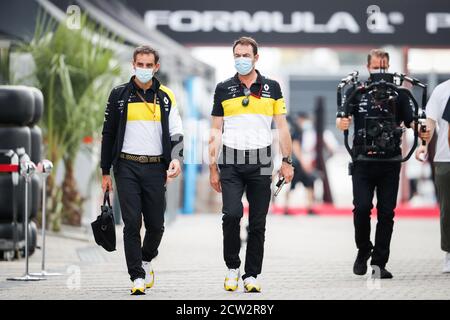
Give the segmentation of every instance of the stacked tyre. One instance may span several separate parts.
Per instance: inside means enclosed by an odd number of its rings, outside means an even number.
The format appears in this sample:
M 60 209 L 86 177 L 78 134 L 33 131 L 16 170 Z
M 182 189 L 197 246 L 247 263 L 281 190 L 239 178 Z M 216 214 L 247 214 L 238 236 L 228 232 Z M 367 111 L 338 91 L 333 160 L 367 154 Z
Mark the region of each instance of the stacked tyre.
M 0 86 L 0 149 L 5 150 L 10 149 L 15 151 L 19 156 L 19 161 L 24 157 L 28 157 L 36 164 L 40 162 L 42 157 L 42 131 L 37 125 L 43 114 L 43 96 L 40 90 L 31 87 L 19 86 Z M 15 190 L 16 197 L 12 197 L 14 185 L 10 173 L 0 173 L 0 258 L 11 258 L 11 252 L 8 245 L 13 243 L 13 235 L 16 234 L 17 239 L 24 243 L 25 179 L 21 176 Z M 36 247 L 37 229 L 33 219 L 36 219 L 39 209 L 41 190 L 41 181 L 39 176 L 35 174 L 30 185 L 28 196 L 28 214 L 30 223 L 28 227 L 29 243 L 29 255 L 33 254 Z M 20 252 L 24 255 L 24 249 L 12 246 L 15 257 Z M 14 222 L 14 204 L 17 209 L 17 218 Z

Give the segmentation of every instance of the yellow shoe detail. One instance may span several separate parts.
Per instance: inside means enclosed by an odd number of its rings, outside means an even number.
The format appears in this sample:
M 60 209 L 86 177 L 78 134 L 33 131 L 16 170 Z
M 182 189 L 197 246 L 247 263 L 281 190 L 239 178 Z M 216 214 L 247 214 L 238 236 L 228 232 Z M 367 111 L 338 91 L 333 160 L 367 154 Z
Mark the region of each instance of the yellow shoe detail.
M 143 288 L 132 288 L 131 291 L 131 295 L 145 295 L 145 289 Z
M 152 281 L 151 282 L 146 284 L 146 289 L 149 289 L 153 287 L 155 281 L 154 272 L 151 272 L 150 274 L 152 278 Z
M 246 286 L 245 284 L 245 291 L 249 293 L 257 293 L 261 292 L 261 287 L 258 285 L 247 284 Z
M 236 285 L 227 285 L 227 282 L 231 279 L 225 278 L 224 285 L 224 289 L 227 291 L 236 291 L 238 288 L 238 278 L 234 279 L 236 281 Z

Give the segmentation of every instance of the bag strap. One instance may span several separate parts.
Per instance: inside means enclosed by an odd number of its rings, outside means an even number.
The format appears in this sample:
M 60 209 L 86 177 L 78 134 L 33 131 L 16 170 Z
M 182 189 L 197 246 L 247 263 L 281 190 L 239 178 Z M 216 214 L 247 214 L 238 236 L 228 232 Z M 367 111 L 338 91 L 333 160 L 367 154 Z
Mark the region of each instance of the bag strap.
M 109 189 L 107 189 L 104 195 L 103 205 L 109 204 L 107 205 L 110 207 L 111 207 L 109 195 Z

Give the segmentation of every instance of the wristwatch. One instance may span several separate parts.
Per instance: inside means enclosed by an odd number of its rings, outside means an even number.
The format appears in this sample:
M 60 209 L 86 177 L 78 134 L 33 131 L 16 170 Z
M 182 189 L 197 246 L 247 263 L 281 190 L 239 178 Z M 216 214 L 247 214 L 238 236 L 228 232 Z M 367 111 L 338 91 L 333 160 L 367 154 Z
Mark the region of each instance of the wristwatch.
M 291 165 L 292 165 L 293 161 L 291 156 L 287 156 L 289 157 L 284 157 L 282 158 L 282 162 L 285 162 Z

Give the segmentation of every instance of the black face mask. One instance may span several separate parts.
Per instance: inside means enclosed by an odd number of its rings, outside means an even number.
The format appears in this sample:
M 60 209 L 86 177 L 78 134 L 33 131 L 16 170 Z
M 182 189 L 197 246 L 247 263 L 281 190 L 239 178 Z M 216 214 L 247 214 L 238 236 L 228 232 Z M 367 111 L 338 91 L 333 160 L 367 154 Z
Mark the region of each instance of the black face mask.
M 394 83 L 394 75 L 391 73 L 379 72 L 381 73 L 370 73 L 370 81 L 373 82 L 378 82 L 383 80 L 388 83 Z

